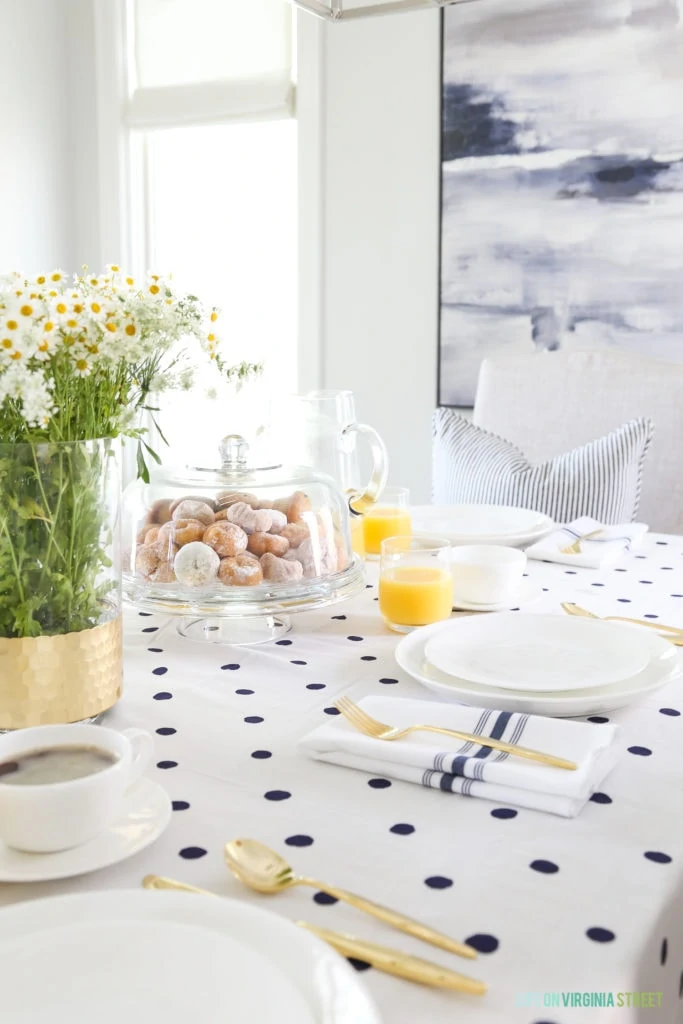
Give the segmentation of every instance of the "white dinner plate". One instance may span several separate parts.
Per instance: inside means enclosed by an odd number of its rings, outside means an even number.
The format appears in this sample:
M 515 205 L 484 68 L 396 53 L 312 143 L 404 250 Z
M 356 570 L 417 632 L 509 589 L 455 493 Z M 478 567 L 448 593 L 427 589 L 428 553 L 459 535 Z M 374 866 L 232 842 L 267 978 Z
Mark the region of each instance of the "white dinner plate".
M 651 657 L 644 631 L 635 629 L 626 631 L 618 625 L 595 619 L 501 612 L 482 617 L 469 617 L 447 622 L 430 638 L 425 647 L 425 659 L 442 673 L 485 686 L 528 692 L 561 692 L 607 686 L 631 677 L 645 668 Z
M 401 639 L 395 650 L 396 661 L 400 668 L 417 681 L 444 699 L 472 706 L 556 717 L 578 717 L 598 714 L 624 707 L 683 674 L 683 668 L 676 648 L 653 632 L 646 635 L 651 654 L 649 664 L 640 673 L 612 686 L 550 694 L 518 692 L 478 685 L 444 674 L 426 662 L 425 647 L 430 638 L 444 626 L 442 622 L 413 631 Z M 638 628 L 625 626 L 625 630 Z
M 551 518 L 535 511 L 507 506 L 466 504 L 449 506 L 443 505 L 427 505 L 410 507 L 413 533 L 426 533 L 444 537 L 454 544 L 496 544 L 508 546 L 524 546 L 534 543 L 552 530 L 554 524 Z
M 542 597 L 543 591 L 541 587 L 529 579 L 523 579 L 519 588 L 513 596 L 506 601 L 493 604 L 484 605 L 471 602 L 459 597 L 454 592 L 453 609 L 483 612 L 494 612 L 508 610 L 514 607 L 520 607 L 535 601 Z
M 179 893 L 118 890 L 65 896 L 19 904 L 0 910 L 0 962 L 2 966 L 2 1017 L 15 1024 L 68 1024 L 95 1019 L 101 1024 L 184 1024 L 191 1019 L 206 1024 L 256 1022 L 270 1024 L 380 1024 L 377 1012 L 352 968 L 331 949 L 305 931 L 273 913 L 232 900 Z
M 92 840 L 75 848 L 44 854 L 27 853 L 9 848 L 0 839 L 0 882 L 32 882 L 68 878 L 101 869 L 124 860 L 148 846 L 165 830 L 171 818 L 172 806 L 170 798 L 162 786 L 150 779 L 142 778 L 126 794 L 121 813 L 113 823 Z

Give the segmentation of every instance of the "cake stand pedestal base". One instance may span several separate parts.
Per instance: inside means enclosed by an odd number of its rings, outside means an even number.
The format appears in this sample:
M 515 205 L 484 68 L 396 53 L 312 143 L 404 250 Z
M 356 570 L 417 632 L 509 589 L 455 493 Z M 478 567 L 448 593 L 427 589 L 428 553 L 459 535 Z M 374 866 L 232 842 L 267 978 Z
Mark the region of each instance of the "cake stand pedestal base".
M 285 616 L 262 615 L 241 618 L 219 617 L 182 618 L 177 626 L 178 634 L 189 640 L 200 643 L 246 646 L 257 645 L 275 641 L 285 636 L 292 629 L 290 619 Z

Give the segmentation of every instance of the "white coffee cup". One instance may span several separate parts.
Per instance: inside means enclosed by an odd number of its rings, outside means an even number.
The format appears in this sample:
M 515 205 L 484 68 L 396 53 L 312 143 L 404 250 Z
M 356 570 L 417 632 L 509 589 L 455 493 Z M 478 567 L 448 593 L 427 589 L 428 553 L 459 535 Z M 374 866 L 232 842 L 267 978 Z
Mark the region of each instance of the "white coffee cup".
M 474 604 L 489 605 L 498 604 L 514 598 L 520 586 L 527 559 L 525 553 L 517 549 L 495 545 L 467 545 L 452 548 L 451 562 L 454 580 L 454 598 Z
M 46 853 L 68 849 L 86 843 L 105 829 L 119 814 L 126 791 L 141 775 L 152 758 L 154 743 L 152 735 L 140 729 L 128 729 L 121 733 L 96 725 L 69 724 L 31 727 L 0 736 L 0 764 L 35 751 L 64 747 L 92 747 L 114 757 L 112 763 L 101 771 L 68 781 L 31 785 L 18 785 L 0 782 L 0 838 L 10 847 L 27 852 Z

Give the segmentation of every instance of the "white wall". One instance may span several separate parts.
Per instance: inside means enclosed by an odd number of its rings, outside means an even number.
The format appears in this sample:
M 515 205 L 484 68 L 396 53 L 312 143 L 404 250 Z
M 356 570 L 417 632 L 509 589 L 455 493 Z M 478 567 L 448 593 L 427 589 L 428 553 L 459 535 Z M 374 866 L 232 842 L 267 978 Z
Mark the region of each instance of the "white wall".
M 2 208 L 0 223 L 0 271 L 19 269 L 31 273 L 57 266 L 71 271 L 74 263 L 73 230 L 75 210 L 75 196 L 71 176 L 70 147 L 70 121 L 66 67 L 68 55 L 64 0 L 0 0 L 0 38 L 2 42 L 2 59 L 0 63 L 0 95 L 2 99 L 2 132 L 0 144 L 0 201 Z
M 323 26 L 323 56 L 324 139 L 320 159 L 322 178 L 322 282 L 320 376 L 324 387 L 354 390 L 359 417 L 375 426 L 385 438 L 392 462 L 390 476 L 392 483 L 410 486 L 413 501 L 428 502 L 431 484 L 431 418 L 436 400 L 438 295 L 440 25 L 439 13 L 425 11 Z

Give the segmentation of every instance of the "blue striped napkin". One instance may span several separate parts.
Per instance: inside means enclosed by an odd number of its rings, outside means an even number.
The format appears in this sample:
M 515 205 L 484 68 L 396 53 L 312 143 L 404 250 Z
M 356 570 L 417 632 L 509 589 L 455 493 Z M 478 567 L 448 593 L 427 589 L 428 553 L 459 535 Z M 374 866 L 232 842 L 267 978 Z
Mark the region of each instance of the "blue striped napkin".
M 624 554 L 637 548 L 648 530 L 648 525 L 641 523 L 633 523 L 605 526 L 595 519 L 586 516 L 575 520 L 564 526 L 558 527 L 546 536 L 526 549 L 527 557 L 539 560 L 551 561 L 574 566 L 590 568 L 599 568 L 614 563 Z M 564 554 L 562 550 L 581 538 L 580 552 Z M 586 535 L 599 531 L 594 537 L 586 538 Z
M 399 727 L 416 724 L 431 724 L 503 740 L 577 762 L 576 772 L 550 767 L 486 747 L 424 732 L 391 742 L 366 737 L 340 716 L 302 738 L 300 748 L 314 759 L 465 796 L 481 798 L 574 818 L 615 765 L 617 753 L 614 741 L 619 727 L 468 707 L 455 704 L 368 696 L 358 704 L 377 720 Z

